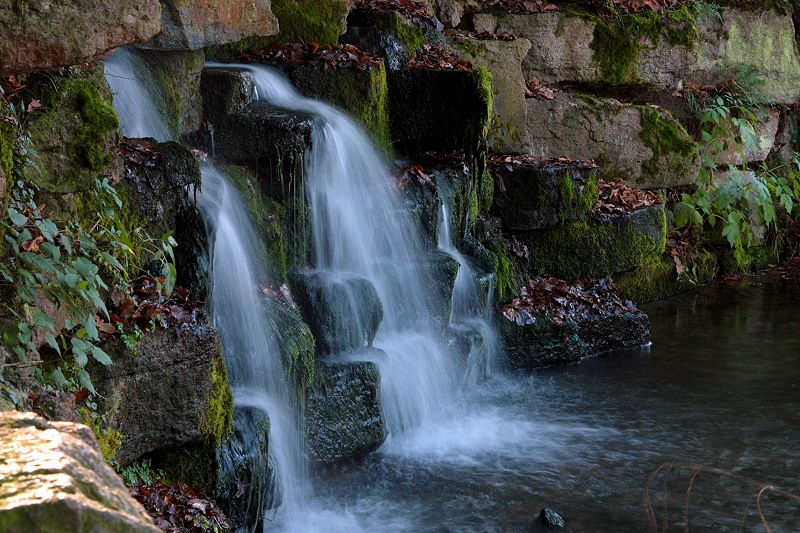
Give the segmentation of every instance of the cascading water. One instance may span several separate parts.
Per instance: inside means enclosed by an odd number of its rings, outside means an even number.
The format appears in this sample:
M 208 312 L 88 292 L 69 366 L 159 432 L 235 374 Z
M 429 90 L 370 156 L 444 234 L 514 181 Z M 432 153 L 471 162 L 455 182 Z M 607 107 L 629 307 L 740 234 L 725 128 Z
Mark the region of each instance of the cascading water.
M 301 96 L 282 75 L 265 67 L 247 66 L 254 77 L 258 100 L 274 107 L 307 113 L 314 117 L 311 147 L 306 156 L 304 183 L 312 221 L 314 261 L 317 268 L 324 271 L 345 272 L 363 276 L 373 283 L 384 306 L 384 319 L 375 342 L 389 357 L 375 359 L 381 370 L 382 399 L 389 433 L 394 434 L 430 419 L 446 402 L 455 390 L 459 368 L 441 344 L 435 328 L 429 293 L 434 280 L 433 272 L 420 262 L 425 257 L 419 231 L 403 208 L 403 202 L 398 192 L 392 188 L 390 178 L 382 160 L 369 137 L 344 113 L 326 104 Z
M 489 286 L 485 289 L 481 289 L 481 281 L 465 256 L 458 251 L 453 244 L 451 236 L 449 210 L 449 197 L 443 184 L 439 184 L 442 205 L 438 236 L 438 248 L 449 255 L 460 264 L 453 288 L 449 327 L 456 332 L 468 338 L 470 348 L 467 356 L 463 384 L 468 387 L 473 386 L 492 373 L 497 355 L 498 345 L 495 332 L 491 324 L 489 314 L 491 310 L 492 278 L 483 280 Z
M 269 463 L 276 472 L 277 490 L 282 502 L 281 511 L 290 514 L 303 498 L 306 482 L 304 449 L 298 426 L 299 414 L 293 403 L 275 334 L 276 325 L 270 320 L 257 281 L 259 274 L 265 270 L 254 255 L 252 243 L 258 242 L 245 206 L 235 189 L 217 169 L 207 163 L 201 166 L 203 184 L 202 192 L 197 195 L 198 206 L 209 229 L 209 293 L 210 311 L 222 341 L 224 354 L 237 407 L 250 407 L 266 412 L 270 420 Z M 172 138 L 145 87 L 143 70 L 138 69 L 129 51 L 121 49 L 107 59 L 107 80 L 115 95 L 114 104 L 125 134 L 129 136 L 148 136 L 164 141 Z M 222 468 L 235 464 L 233 457 L 220 457 Z M 251 499 L 258 502 L 265 495 L 257 494 Z

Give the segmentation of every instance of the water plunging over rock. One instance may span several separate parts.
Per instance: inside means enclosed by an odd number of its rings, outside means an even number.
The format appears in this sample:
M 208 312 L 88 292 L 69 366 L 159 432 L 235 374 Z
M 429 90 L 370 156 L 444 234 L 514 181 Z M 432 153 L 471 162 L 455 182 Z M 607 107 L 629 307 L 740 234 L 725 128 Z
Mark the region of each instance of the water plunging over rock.
M 421 243 L 420 229 L 413 224 L 405 211 L 398 191 L 394 190 L 382 160 L 369 138 L 343 113 L 323 103 L 305 98 L 298 94 L 282 75 L 263 67 L 246 67 L 254 75 L 257 99 L 274 107 L 312 115 L 311 150 L 306 154 L 304 184 L 311 215 L 314 265 L 320 270 L 355 274 L 369 280 L 375 288 L 383 305 L 384 319 L 374 344 L 388 355 L 374 360 L 381 370 L 384 406 L 389 432 L 417 425 L 433 416 L 455 388 L 458 369 L 444 349 L 435 331 L 435 315 L 429 289 L 435 285 L 433 271 L 423 263 L 425 253 Z

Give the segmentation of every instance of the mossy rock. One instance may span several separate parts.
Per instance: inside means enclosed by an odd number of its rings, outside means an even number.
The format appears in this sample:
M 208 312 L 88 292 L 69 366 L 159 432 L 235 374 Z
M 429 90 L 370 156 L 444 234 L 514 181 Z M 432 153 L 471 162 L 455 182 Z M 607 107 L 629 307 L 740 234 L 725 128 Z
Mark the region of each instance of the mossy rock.
M 338 43 L 338 38 L 344 31 L 344 24 L 349 4 L 342 0 L 272 0 L 271 8 L 278 20 L 280 33 L 277 38 L 284 42 L 295 42 L 300 41 L 334 45 Z
M 8 203 L 7 193 L 13 183 L 13 152 L 16 136 L 15 130 L 6 122 L 0 120 L 0 208 L 4 213 Z M 0 230 L 0 238 L 4 232 Z
M 315 368 L 315 339 L 309 327 L 303 320 L 297 307 L 265 298 L 265 316 L 269 317 L 273 334 L 281 351 L 281 355 L 284 366 L 292 384 L 290 388 L 297 406 L 302 406 L 307 392 L 318 380 L 318 375 Z
M 696 287 L 700 283 L 710 281 L 714 276 L 717 270 L 717 256 L 711 252 L 701 251 L 691 263 L 685 266 L 684 272 L 679 276 L 677 272 L 675 263 L 670 257 L 660 256 L 632 271 L 619 274 L 614 276 L 615 289 L 621 298 L 640 304 L 658 300 L 681 293 Z
M 79 75 L 56 75 L 35 79 L 29 90 L 30 96 L 40 101 L 42 108 L 33 112 L 25 128 L 36 153 L 32 159 L 38 169 L 31 165 L 20 170 L 24 178 L 37 184 L 44 190 L 59 193 L 71 193 L 89 190 L 94 186 L 95 178 L 108 177 L 117 182 L 121 174 L 121 166 L 116 154 L 118 138 L 119 121 L 111 103 L 111 94 L 100 69 L 94 69 Z
M 735 257 L 733 250 L 727 249 L 720 253 L 719 258 L 719 267 L 721 275 L 730 274 L 741 275 L 766 268 L 771 264 L 776 264 L 781 260 L 776 248 L 767 244 L 763 246 L 754 246 L 746 249 L 743 261 L 739 262 Z
M 306 96 L 324 101 L 344 110 L 354 117 L 360 124 L 370 132 L 376 144 L 387 159 L 391 160 L 393 156 L 389 127 L 389 110 L 387 77 L 385 68 L 374 68 L 366 70 L 346 69 L 328 70 L 317 64 L 304 64 L 295 66 L 283 66 L 284 70 L 293 84 Z
M 528 259 L 523 261 L 523 269 L 530 275 L 552 275 L 566 279 L 587 277 L 598 278 L 634 269 L 649 262 L 664 252 L 666 241 L 666 220 L 663 204 L 640 209 L 627 215 L 613 217 L 605 221 L 599 221 L 592 218 L 565 221 L 554 227 L 516 235 L 527 246 L 529 254 Z

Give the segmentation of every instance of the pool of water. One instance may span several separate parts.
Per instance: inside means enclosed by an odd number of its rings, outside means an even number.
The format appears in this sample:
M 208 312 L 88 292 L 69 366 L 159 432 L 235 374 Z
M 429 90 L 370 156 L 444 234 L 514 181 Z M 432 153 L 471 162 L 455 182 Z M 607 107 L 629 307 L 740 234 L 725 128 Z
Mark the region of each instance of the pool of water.
M 733 284 L 716 284 L 672 299 L 644 306 L 652 321 L 652 346 L 591 358 L 573 366 L 522 373 L 500 373 L 468 391 L 435 422 L 393 438 L 362 462 L 316 476 L 313 495 L 300 516 L 282 517 L 280 529 L 300 531 L 475 532 L 538 531 L 532 524 L 543 507 L 553 508 L 566 520 L 566 532 L 601 532 L 690 531 L 764 531 L 757 506 L 773 531 L 800 531 L 800 502 L 769 490 L 756 502 L 760 481 L 800 495 L 800 284 L 771 275 Z M 649 529 L 644 493 L 649 496 L 656 528 Z M 645 490 L 648 477 L 664 463 L 682 463 L 655 475 Z M 692 481 L 696 469 L 683 463 L 705 467 Z M 273 521 L 266 530 L 279 528 Z

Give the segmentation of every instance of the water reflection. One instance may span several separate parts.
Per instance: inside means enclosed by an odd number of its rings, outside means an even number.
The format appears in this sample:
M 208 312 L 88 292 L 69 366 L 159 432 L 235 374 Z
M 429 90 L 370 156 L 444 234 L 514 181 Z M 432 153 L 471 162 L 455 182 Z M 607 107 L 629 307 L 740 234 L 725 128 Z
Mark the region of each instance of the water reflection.
M 541 370 L 533 374 L 498 375 L 472 390 L 446 413 L 447 422 L 426 426 L 393 439 L 364 463 L 324 475 L 314 504 L 331 516 L 347 517 L 339 529 L 336 520 L 327 520 L 326 531 L 527 531 L 542 507 L 552 506 L 566 518 L 567 530 L 579 532 L 647 532 L 647 519 L 642 501 L 647 476 L 665 462 L 680 461 L 715 467 L 800 493 L 800 414 L 796 411 L 800 378 L 800 286 L 772 277 L 738 284 L 708 287 L 678 298 L 645 306 L 653 325 L 653 346 L 590 359 L 574 366 Z M 694 482 L 689 505 L 689 531 L 761 531 L 753 487 L 733 479 L 702 472 Z M 666 481 L 659 476 L 650 489 L 659 526 L 666 515 L 669 531 L 684 531 L 685 497 L 693 470 L 675 469 Z M 773 531 L 800 531 L 800 503 L 769 494 L 761 503 Z

